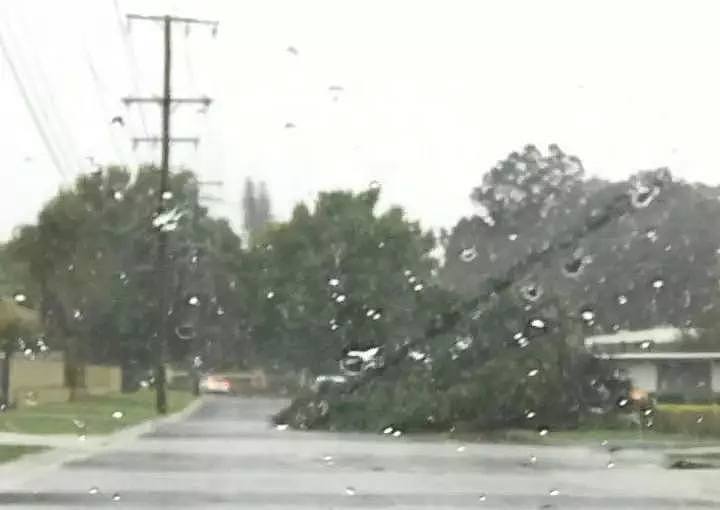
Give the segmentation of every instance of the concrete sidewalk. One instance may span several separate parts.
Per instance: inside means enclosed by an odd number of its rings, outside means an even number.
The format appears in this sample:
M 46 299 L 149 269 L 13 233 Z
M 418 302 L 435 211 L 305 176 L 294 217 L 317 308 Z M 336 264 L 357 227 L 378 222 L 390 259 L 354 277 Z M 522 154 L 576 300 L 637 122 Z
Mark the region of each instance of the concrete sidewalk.
M 50 450 L 34 454 L 28 454 L 6 463 L 0 464 L 0 490 L 47 470 L 56 469 L 64 463 L 84 459 L 101 451 L 119 448 L 145 434 L 154 432 L 158 427 L 176 423 L 185 419 L 198 410 L 202 404 L 202 398 L 198 398 L 181 411 L 167 416 L 151 419 L 106 435 L 81 436 L 70 434 L 25 434 L 4 432 L 0 432 L 0 444 L 17 445 L 48 446 Z

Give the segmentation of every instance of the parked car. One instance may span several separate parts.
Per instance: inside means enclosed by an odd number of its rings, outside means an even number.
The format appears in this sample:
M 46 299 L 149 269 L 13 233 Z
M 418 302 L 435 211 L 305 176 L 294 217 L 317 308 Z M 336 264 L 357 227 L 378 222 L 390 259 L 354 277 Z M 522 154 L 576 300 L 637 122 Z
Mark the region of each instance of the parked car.
M 230 394 L 232 393 L 232 385 L 229 379 L 225 378 L 225 377 L 212 374 L 205 374 L 200 379 L 199 386 L 201 393 Z

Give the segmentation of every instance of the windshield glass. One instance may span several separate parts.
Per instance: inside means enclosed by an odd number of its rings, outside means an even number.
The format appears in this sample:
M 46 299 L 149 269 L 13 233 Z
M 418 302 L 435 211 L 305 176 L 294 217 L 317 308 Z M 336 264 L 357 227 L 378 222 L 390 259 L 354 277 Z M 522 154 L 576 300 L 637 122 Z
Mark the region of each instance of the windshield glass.
M 714 166 L 714 129 L 720 111 L 715 2 L 646 1 L 360 2 L 268 0 L 264 1 L 16 0 L 0 5 L 0 69 L 3 176 L 0 223 L 0 505 L 71 508 L 117 504 L 135 508 L 707 508 L 720 506 L 720 314 L 720 190 Z

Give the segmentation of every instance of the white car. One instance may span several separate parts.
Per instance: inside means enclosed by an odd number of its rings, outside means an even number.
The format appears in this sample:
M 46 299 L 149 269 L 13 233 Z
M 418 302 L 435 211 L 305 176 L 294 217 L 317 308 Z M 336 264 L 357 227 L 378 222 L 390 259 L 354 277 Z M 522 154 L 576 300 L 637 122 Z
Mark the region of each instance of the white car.
M 209 393 L 228 394 L 232 393 L 232 386 L 230 382 L 227 378 L 221 376 L 209 374 L 201 377 L 199 384 L 200 391 L 204 393 Z

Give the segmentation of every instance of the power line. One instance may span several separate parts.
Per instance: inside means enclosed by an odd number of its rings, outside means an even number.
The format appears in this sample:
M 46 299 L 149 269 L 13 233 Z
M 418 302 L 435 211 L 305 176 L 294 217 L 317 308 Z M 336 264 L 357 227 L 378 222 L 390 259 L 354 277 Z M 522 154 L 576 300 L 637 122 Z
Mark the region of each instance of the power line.
M 68 178 L 63 167 L 62 159 L 51 142 L 51 137 L 41 119 L 29 95 L 22 77 L 15 63 L 0 26 L 0 45 L 9 67 L 17 84 L 24 102 L 29 112 L 37 130 L 50 157 L 56 170 L 65 182 Z
M 125 26 L 123 14 L 119 4 L 119 0 L 113 0 L 114 7 L 116 16 L 118 21 L 118 25 L 125 50 L 125 54 L 131 77 L 134 94 L 139 96 L 141 93 L 138 79 L 140 72 L 138 62 L 131 39 L 129 37 Z M 144 136 L 150 136 L 144 111 L 140 110 L 139 114 L 142 126 Z

